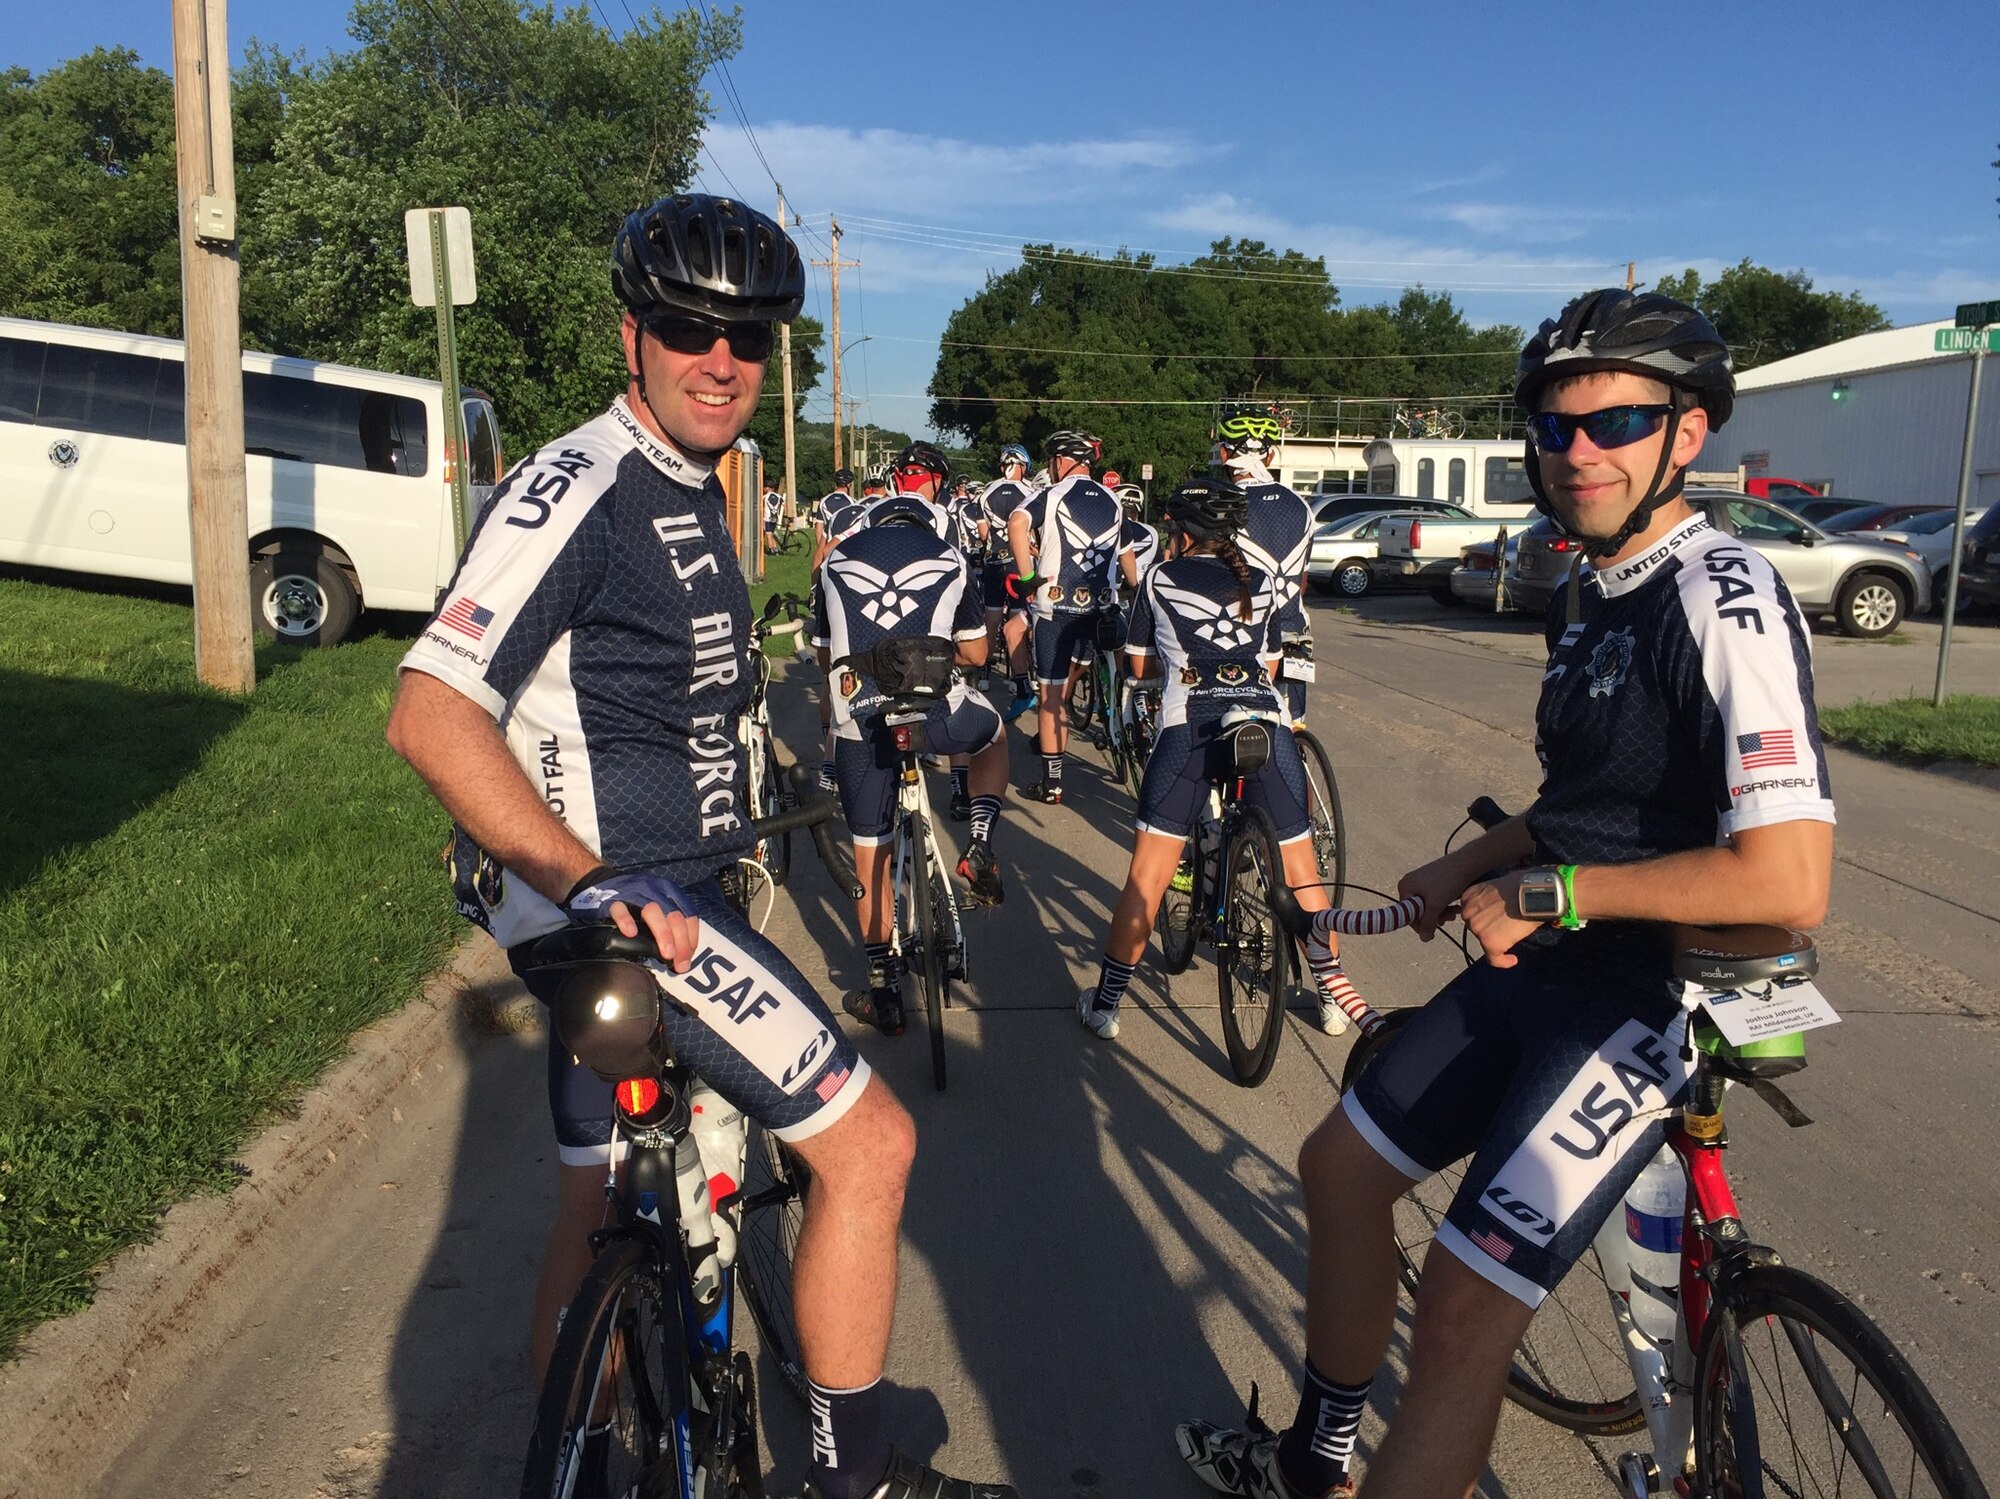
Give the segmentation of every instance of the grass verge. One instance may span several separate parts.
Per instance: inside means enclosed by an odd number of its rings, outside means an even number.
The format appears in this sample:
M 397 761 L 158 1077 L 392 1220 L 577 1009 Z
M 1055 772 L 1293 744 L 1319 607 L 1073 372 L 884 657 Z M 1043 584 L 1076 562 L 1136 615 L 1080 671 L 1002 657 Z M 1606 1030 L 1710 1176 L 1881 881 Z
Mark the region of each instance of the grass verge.
M 1928 698 L 1914 696 L 1879 702 L 1860 702 L 1820 711 L 1820 723 L 1827 738 L 1870 753 L 1926 760 L 1954 760 L 1987 767 L 2000 767 L 2000 696 L 1953 695 L 1946 698 L 1942 708 L 1934 708 Z
M 381 740 L 402 639 L 364 637 L 333 651 L 260 650 L 258 691 L 246 702 L 211 693 L 195 683 L 187 606 L 0 578 L 0 697 L 14 726 L 16 794 L 0 804 L 0 1360 L 31 1325 L 87 1302 L 97 1270 L 116 1252 L 147 1237 L 172 1201 L 232 1183 L 231 1154 L 343 1052 L 353 1031 L 402 1005 L 443 958 L 461 931 L 437 870 L 445 820 L 422 786 Z

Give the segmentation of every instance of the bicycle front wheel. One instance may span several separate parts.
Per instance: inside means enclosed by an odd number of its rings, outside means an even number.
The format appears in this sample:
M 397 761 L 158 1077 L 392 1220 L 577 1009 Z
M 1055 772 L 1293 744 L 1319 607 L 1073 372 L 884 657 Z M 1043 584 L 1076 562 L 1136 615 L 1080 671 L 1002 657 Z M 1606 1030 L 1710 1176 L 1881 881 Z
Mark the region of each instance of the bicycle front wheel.
M 913 972 L 921 988 L 928 1021 L 935 1090 L 942 1091 L 946 1088 L 946 1063 L 943 1022 L 945 971 L 946 915 L 939 909 L 937 887 L 944 873 L 933 858 L 925 827 L 911 826 L 908 841 L 911 856 L 909 903 L 914 908 L 915 960 Z M 948 886 L 943 897 L 951 899 Z
M 1200 903 L 1210 898 L 1202 877 L 1206 860 L 1204 856 L 1204 825 L 1197 825 L 1185 850 L 1182 864 L 1162 897 L 1155 919 L 1164 970 L 1171 975 L 1182 973 L 1192 964 L 1195 949 Z
M 540 1399 L 521 1486 L 522 1499 L 565 1499 L 574 1492 L 636 1493 L 671 1487 L 674 1464 L 671 1418 L 686 1394 L 673 1383 L 685 1380 L 677 1299 L 643 1242 L 630 1238 L 613 1241 L 598 1258 L 565 1313 Z
M 1328 754 L 1315 735 L 1303 729 L 1294 732 L 1304 768 L 1307 786 L 1307 805 L 1315 864 L 1321 881 L 1329 887 L 1330 902 L 1335 908 L 1344 905 L 1345 858 L 1346 853 L 1344 819 L 1337 784 Z
M 794 1151 L 763 1128 L 752 1123 L 738 1232 L 737 1276 L 766 1354 L 785 1385 L 803 1405 L 808 1397 L 792 1296 L 792 1264 L 803 1221 L 812 1172 Z
M 1696 1492 L 1760 1499 L 1788 1495 L 1944 1496 L 1949 1499 L 1985 1499 L 1987 1491 L 1931 1394 L 1886 1336 L 1845 1296 L 1796 1268 L 1759 1264 L 1730 1275 L 1709 1322 L 1697 1360 L 1694 1421 Z
M 1523 1338 L 1509 1372 L 1508 1397 L 1527 1411 L 1562 1428 L 1587 1435 L 1608 1436 L 1638 1431 L 1646 1424 L 1610 1301 L 1611 1292 L 1594 1248 L 1590 1248 L 1541 1305 Z M 1466 1162 L 1460 1161 L 1410 1189 L 1395 1207 L 1393 1222 L 1402 1283 L 1414 1300 L 1430 1245 L 1462 1183 Z M 1386 1012 L 1383 1026 L 1357 1039 L 1344 1066 L 1341 1085 L 1344 1094 L 1400 1028 L 1420 1012 L 1420 1007 Z
M 1267 815 L 1260 808 L 1245 806 L 1227 845 L 1222 868 L 1222 929 L 1218 936 L 1218 986 L 1224 1036 L 1231 1065 L 1239 1084 L 1260 1085 L 1270 1073 L 1283 1032 L 1286 999 L 1290 987 L 1292 942 L 1277 920 L 1271 904 L 1271 889 L 1284 878 L 1275 832 Z
M 1097 703 L 1097 684 L 1096 657 L 1094 654 L 1086 669 L 1070 690 L 1067 705 L 1068 721 L 1072 732 L 1081 732 L 1089 728 Z

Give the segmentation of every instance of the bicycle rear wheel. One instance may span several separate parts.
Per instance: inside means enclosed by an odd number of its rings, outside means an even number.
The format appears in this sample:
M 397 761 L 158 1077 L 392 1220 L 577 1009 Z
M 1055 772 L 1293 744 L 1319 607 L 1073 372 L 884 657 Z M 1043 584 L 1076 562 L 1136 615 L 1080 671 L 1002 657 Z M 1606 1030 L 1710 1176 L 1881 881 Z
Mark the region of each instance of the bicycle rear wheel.
M 1200 903 L 1210 898 L 1203 881 L 1205 837 L 1215 836 L 1204 824 L 1197 824 L 1183 858 L 1189 888 L 1180 891 L 1171 884 L 1164 893 L 1155 917 L 1156 930 L 1161 949 L 1163 969 L 1169 974 L 1180 974 L 1190 966 L 1194 955 Z M 1183 879 L 1178 871 L 1174 879 Z
M 1696 1491 L 1755 1499 L 1785 1495 L 1943 1496 L 1947 1499 L 1984 1499 L 1987 1493 L 1961 1443 L 1924 1385 L 1886 1336 L 1842 1294 L 1798 1269 L 1758 1264 L 1729 1275 L 1703 1339 L 1696 1366 L 1694 1426 Z
M 1218 934 L 1217 973 L 1223 1032 L 1232 1069 L 1239 1083 L 1256 1087 L 1269 1076 L 1283 1034 L 1286 997 L 1290 988 L 1292 943 L 1271 909 L 1270 889 L 1284 877 L 1275 832 L 1268 817 L 1260 808 L 1244 806 L 1228 843 L 1222 866 L 1222 929 Z
M 802 1159 L 788 1146 L 760 1126 L 752 1124 L 738 1232 L 737 1276 L 765 1351 L 787 1388 L 803 1404 L 808 1397 L 792 1297 L 792 1266 L 812 1174 Z
M 1098 679 L 1097 694 L 1101 707 L 1102 732 L 1108 765 L 1114 780 L 1122 780 L 1126 777 L 1128 761 L 1120 674 L 1112 656 L 1101 654 L 1093 672 Z
M 1309 730 L 1295 730 L 1295 737 L 1305 770 L 1308 794 L 1307 809 L 1311 821 L 1313 852 L 1320 880 L 1329 887 L 1330 903 L 1337 908 L 1344 905 L 1345 858 L 1346 852 L 1344 821 L 1339 792 L 1330 759 L 1320 741 Z
M 522 1480 L 521 1499 L 564 1499 L 573 1492 L 633 1493 L 672 1488 L 675 1462 L 671 1432 L 672 1414 L 686 1398 L 685 1350 L 681 1344 L 678 1301 L 642 1241 L 625 1237 L 614 1241 L 599 1256 L 566 1310 L 541 1395 Z
M 946 1062 L 943 1019 L 945 979 L 945 914 L 939 910 L 937 886 L 943 873 L 931 855 L 927 831 L 913 815 L 907 837 L 911 860 L 907 893 L 914 917 L 915 961 L 910 965 L 921 989 L 929 1026 L 934 1085 L 939 1092 L 946 1088 Z M 943 898 L 952 898 L 947 885 Z
M 1638 1431 L 1646 1424 L 1611 1306 L 1604 1270 L 1593 1248 L 1587 1251 L 1536 1312 L 1509 1371 L 1508 1397 L 1536 1416 L 1579 1434 L 1606 1436 Z M 1423 1263 L 1435 1234 L 1463 1181 L 1465 1162 L 1461 1161 L 1411 1188 L 1395 1209 L 1394 1224 L 1401 1279 L 1412 1299 L 1417 1295 Z M 1361 1037 L 1350 1051 L 1340 1083 L 1344 1094 L 1395 1033 L 1420 1011 L 1420 1007 L 1386 1012 L 1382 1027 Z
M 1094 652 L 1082 676 L 1076 681 L 1069 694 L 1067 706 L 1068 721 L 1072 731 L 1079 732 L 1088 729 L 1098 705 L 1097 682 L 1097 656 Z

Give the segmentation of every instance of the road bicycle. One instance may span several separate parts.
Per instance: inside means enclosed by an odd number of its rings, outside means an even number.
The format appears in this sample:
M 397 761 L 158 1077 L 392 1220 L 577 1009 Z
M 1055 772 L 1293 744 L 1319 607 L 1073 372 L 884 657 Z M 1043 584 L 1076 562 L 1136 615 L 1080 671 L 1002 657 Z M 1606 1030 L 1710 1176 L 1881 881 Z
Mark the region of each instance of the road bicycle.
M 650 935 L 625 938 L 612 926 L 569 927 L 541 939 L 532 951 L 535 967 L 559 970 L 611 962 L 634 970 L 630 990 L 605 984 L 559 998 L 550 1015 L 560 1044 L 615 1083 L 613 1141 L 629 1147 L 622 1163 L 615 1148 L 605 1187 L 615 1221 L 590 1235 L 595 1261 L 563 1316 L 540 1397 L 520 1492 L 523 1499 L 642 1495 L 673 1499 L 763 1499 L 754 1371 L 748 1353 L 733 1346 L 738 1283 L 763 1343 L 785 1384 L 803 1401 L 806 1389 L 791 1299 L 790 1267 L 810 1176 L 788 1148 L 733 1109 L 665 1048 L 659 1021 L 661 1004 L 675 1002 L 652 977 L 661 967 Z M 836 878 L 839 860 L 823 826 L 838 804 L 819 796 L 757 825 L 760 838 L 805 828 Z
M 1124 634 L 1124 616 L 1115 607 L 1096 611 L 1092 634 L 1087 641 L 1088 655 L 1084 672 L 1073 688 L 1067 710 L 1072 731 L 1088 734 L 1095 746 L 1104 752 L 1114 780 L 1130 779 L 1130 752 L 1125 680 L 1119 661 Z
M 1538 1310 L 1509 1372 L 1508 1398 L 1546 1421 L 1597 1439 L 1645 1432 L 1649 1446 L 1619 1454 L 1615 1482 L 1629 1499 L 1668 1493 L 1691 1499 L 1772 1499 L 1851 1494 L 1985 1499 L 1987 1491 L 1936 1402 L 1892 1342 L 1850 1299 L 1750 1238 L 1724 1170 L 1723 1096 L 1732 1084 L 1747 1087 L 1795 1128 L 1810 1123 L 1776 1084 L 1805 1065 L 1802 1033 L 1784 1033 L 1777 1005 L 1799 1014 L 1824 1003 L 1811 985 L 1818 962 L 1809 937 L 1778 928 L 1679 928 L 1673 932 L 1694 1074 L 1683 1106 L 1636 1114 L 1624 1128 L 1667 1119 L 1667 1141 L 1595 1235 L 1590 1249 Z M 1402 1285 L 1415 1297 L 1429 1246 L 1464 1176 L 1462 1162 L 1412 1188 L 1396 1209 L 1395 1230 Z M 1346 1009 L 1362 1030 L 1341 1077 L 1345 1092 L 1417 1008 L 1378 1013 L 1356 997 Z M 1372 911 L 1341 910 L 1325 920 L 1335 932 L 1367 934 L 1399 929 L 1422 916 L 1422 901 L 1414 898 Z M 1761 1012 L 1755 1040 L 1730 1041 L 1715 1016 Z M 1313 922 L 1286 890 L 1275 898 L 1280 921 L 1301 937 Z M 1489 828 L 1504 819 L 1498 808 L 1482 797 L 1468 817 Z
M 1346 853 L 1344 818 L 1330 756 L 1316 735 L 1299 723 L 1293 729 L 1305 771 L 1307 812 L 1312 824 L 1312 844 L 1315 863 L 1321 882 L 1329 888 L 1331 906 L 1342 907 L 1345 893 Z M 1286 632 L 1282 637 L 1278 680 L 1312 683 L 1317 675 L 1310 634 Z
M 1438 438 L 1455 439 L 1462 437 L 1466 429 L 1466 419 L 1462 412 L 1452 408 L 1437 407 L 1427 408 L 1397 407 L 1392 422 L 1392 434 L 1399 430 L 1412 439 Z
M 1284 875 L 1276 832 L 1267 814 L 1242 799 L 1243 784 L 1269 761 L 1275 728 L 1258 718 L 1224 718 L 1207 806 L 1196 823 L 1184 861 L 1163 896 L 1155 921 L 1166 972 L 1178 975 L 1190 966 L 1198 943 L 1214 948 L 1223 1033 L 1232 1072 L 1243 1086 L 1263 1083 L 1274 1063 L 1291 982 L 1293 943 L 1273 913 L 1273 890 L 1284 890 Z
M 889 699 L 881 709 L 883 725 L 891 732 L 896 757 L 897 803 L 891 860 L 893 944 L 922 993 L 929 1027 L 934 1088 L 943 1092 L 947 1079 L 944 1011 L 951 1007 L 950 984 L 968 982 L 967 946 L 962 915 L 935 829 L 922 762 L 927 750 L 922 725 L 929 712 L 945 699 L 939 696 L 916 695 Z
M 1120 694 L 1122 732 L 1125 748 L 1125 778 L 1128 789 L 1136 801 L 1140 795 L 1146 766 L 1158 736 L 1163 679 L 1158 677 L 1126 678 L 1121 681 Z

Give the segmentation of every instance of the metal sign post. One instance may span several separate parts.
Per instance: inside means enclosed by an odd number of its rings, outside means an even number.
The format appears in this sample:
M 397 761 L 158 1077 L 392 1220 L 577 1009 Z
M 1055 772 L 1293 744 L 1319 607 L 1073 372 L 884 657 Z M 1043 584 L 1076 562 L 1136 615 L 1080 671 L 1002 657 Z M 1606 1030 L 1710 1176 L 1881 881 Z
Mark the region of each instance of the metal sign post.
M 454 305 L 468 305 L 476 300 L 476 284 L 468 209 L 460 207 L 409 210 L 405 216 L 410 265 L 412 299 L 415 305 L 436 307 L 446 446 L 445 470 L 452 494 L 455 553 L 463 550 L 469 527 L 469 463 L 455 336 Z
M 1974 473 L 1974 455 L 1983 364 L 1990 336 L 1979 336 L 1981 330 L 1973 329 L 1970 387 L 1946 595 L 1944 600 L 1940 647 L 1933 696 L 1933 708 L 1941 708 L 1944 701 L 1958 591 L 1967 507 Z M 2000 319 L 2000 303 L 1988 303 L 1959 308 L 1960 320 L 1971 310 L 1983 320 L 1988 313 Z M 1946 333 L 1958 330 L 1940 330 L 1937 341 L 1942 349 Z

